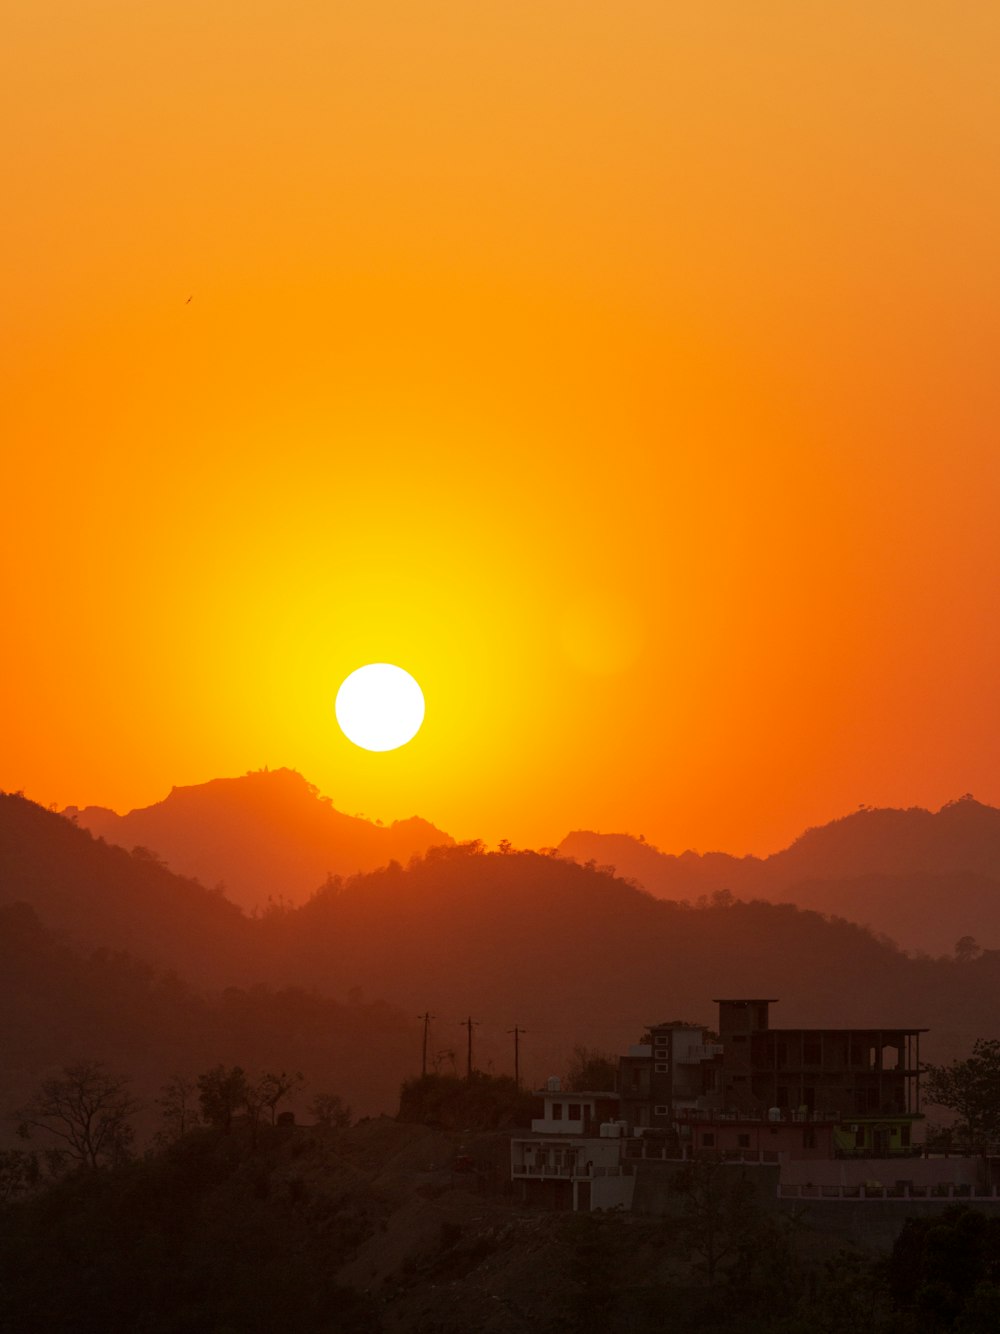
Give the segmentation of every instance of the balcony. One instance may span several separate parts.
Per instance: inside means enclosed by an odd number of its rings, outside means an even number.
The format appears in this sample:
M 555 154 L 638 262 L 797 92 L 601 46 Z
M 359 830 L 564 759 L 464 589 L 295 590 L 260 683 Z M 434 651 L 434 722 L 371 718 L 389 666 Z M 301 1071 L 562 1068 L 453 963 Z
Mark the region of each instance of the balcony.
M 719 1044 L 691 1044 L 677 1055 L 676 1064 L 696 1064 L 706 1060 L 710 1060 L 723 1052 L 723 1046 Z
M 779 1109 L 718 1111 L 712 1110 L 680 1109 L 677 1114 L 677 1120 L 705 1123 L 716 1122 L 750 1122 L 758 1124 L 819 1123 L 839 1122 L 843 1119 L 839 1110 L 829 1109 L 804 1110 L 780 1109 L 779 1116 L 774 1116 L 772 1112 Z
M 537 1165 L 513 1164 L 511 1168 L 511 1178 L 554 1179 L 569 1179 L 588 1180 L 596 1178 L 616 1177 L 632 1174 L 620 1166 L 592 1166 L 589 1172 L 577 1171 L 565 1166 L 560 1167 Z

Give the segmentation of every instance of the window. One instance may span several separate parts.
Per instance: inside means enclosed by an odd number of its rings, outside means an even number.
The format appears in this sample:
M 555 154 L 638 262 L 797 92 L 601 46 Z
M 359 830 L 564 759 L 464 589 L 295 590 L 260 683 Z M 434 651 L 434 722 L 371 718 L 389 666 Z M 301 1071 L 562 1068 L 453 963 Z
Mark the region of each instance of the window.
M 821 1044 L 819 1038 L 808 1038 L 804 1040 L 803 1049 L 803 1062 L 807 1065 L 819 1065 L 821 1062 Z
M 738 1147 L 743 1148 L 750 1148 L 751 1136 L 747 1133 L 741 1133 L 737 1136 Z
M 816 1139 L 815 1130 L 810 1127 L 803 1130 L 803 1144 L 804 1148 L 812 1149 L 816 1147 Z
M 703 1133 L 701 1139 L 702 1147 L 710 1148 L 715 1146 L 715 1137 L 714 1133 Z
M 669 1065 L 665 1062 L 657 1062 L 655 1065 L 655 1073 L 662 1074 L 669 1073 Z
M 563 1105 L 560 1103 L 552 1103 L 552 1111 L 551 1115 L 553 1120 L 559 1120 L 563 1119 Z
M 668 1049 L 664 1046 L 657 1046 L 655 1049 L 655 1055 L 656 1059 L 668 1059 Z
M 665 1116 L 669 1115 L 670 1109 L 668 1105 L 656 1105 L 654 1109 L 655 1114 L 659 1116 Z
M 582 1107 L 578 1104 L 567 1104 L 567 1119 L 572 1120 L 579 1121 L 581 1118 Z

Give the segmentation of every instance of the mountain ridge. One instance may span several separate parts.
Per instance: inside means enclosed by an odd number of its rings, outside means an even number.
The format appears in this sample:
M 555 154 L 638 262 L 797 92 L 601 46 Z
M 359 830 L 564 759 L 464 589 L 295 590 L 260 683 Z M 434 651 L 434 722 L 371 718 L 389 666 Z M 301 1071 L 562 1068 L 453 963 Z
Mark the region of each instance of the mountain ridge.
M 736 857 L 722 852 L 669 854 L 635 836 L 575 830 L 560 843 L 558 853 L 578 861 L 613 865 L 621 875 L 635 880 L 656 897 L 681 900 L 727 891 L 739 897 L 758 897 L 770 902 L 794 901 L 800 907 L 848 917 L 896 940 L 905 948 L 936 954 L 948 953 L 960 937 L 971 934 L 990 947 L 1000 946 L 1000 811 L 965 795 L 933 812 L 920 808 L 865 808 L 805 831 L 787 847 L 765 857 Z
M 104 807 L 67 807 L 61 814 L 109 842 L 126 847 L 142 846 L 151 849 L 179 873 L 222 888 L 227 897 L 247 910 L 263 909 L 269 901 L 304 902 L 329 876 L 375 869 L 391 860 L 406 861 L 434 846 L 454 844 L 452 837 L 416 815 L 386 825 L 341 812 L 297 771 L 284 769 L 252 771 L 240 777 L 214 779 L 202 784 L 174 787 L 163 800 L 121 815 Z

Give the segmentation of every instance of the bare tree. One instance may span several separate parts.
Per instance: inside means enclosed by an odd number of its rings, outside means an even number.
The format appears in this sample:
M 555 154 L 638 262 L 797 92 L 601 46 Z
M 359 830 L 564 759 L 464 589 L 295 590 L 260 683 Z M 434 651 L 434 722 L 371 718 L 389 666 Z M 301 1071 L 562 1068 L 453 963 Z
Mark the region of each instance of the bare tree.
M 161 1089 L 161 1095 L 156 1101 L 162 1112 L 163 1127 L 157 1134 L 156 1139 L 159 1144 L 164 1145 L 175 1143 L 189 1131 L 201 1124 L 196 1102 L 197 1088 L 195 1083 L 175 1074 Z
M 271 1124 L 274 1125 L 276 1121 L 278 1104 L 293 1092 L 305 1084 L 305 1079 L 301 1072 L 289 1073 L 282 1071 L 278 1073 L 265 1073 L 259 1081 L 257 1088 L 262 1106 L 269 1109 Z
M 102 1061 L 88 1060 L 64 1067 L 62 1077 L 46 1080 L 32 1102 L 20 1112 L 19 1135 L 30 1139 L 32 1131 L 39 1131 L 58 1140 L 61 1153 L 77 1165 L 89 1169 L 117 1165 L 127 1157 L 135 1134 L 129 1122 L 142 1104 L 130 1094 L 128 1080 L 112 1075 Z

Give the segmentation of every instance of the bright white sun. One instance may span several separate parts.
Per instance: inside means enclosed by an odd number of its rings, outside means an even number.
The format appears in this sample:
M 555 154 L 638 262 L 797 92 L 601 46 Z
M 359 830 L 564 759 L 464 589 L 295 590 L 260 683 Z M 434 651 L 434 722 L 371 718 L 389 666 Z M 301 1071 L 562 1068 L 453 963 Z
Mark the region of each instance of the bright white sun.
M 335 706 L 336 717 L 342 732 L 356 745 L 367 750 L 379 752 L 399 748 L 411 740 L 422 726 L 425 710 L 424 697 L 416 680 L 402 668 L 388 663 L 372 663 L 356 669 L 342 683 L 337 694 Z

